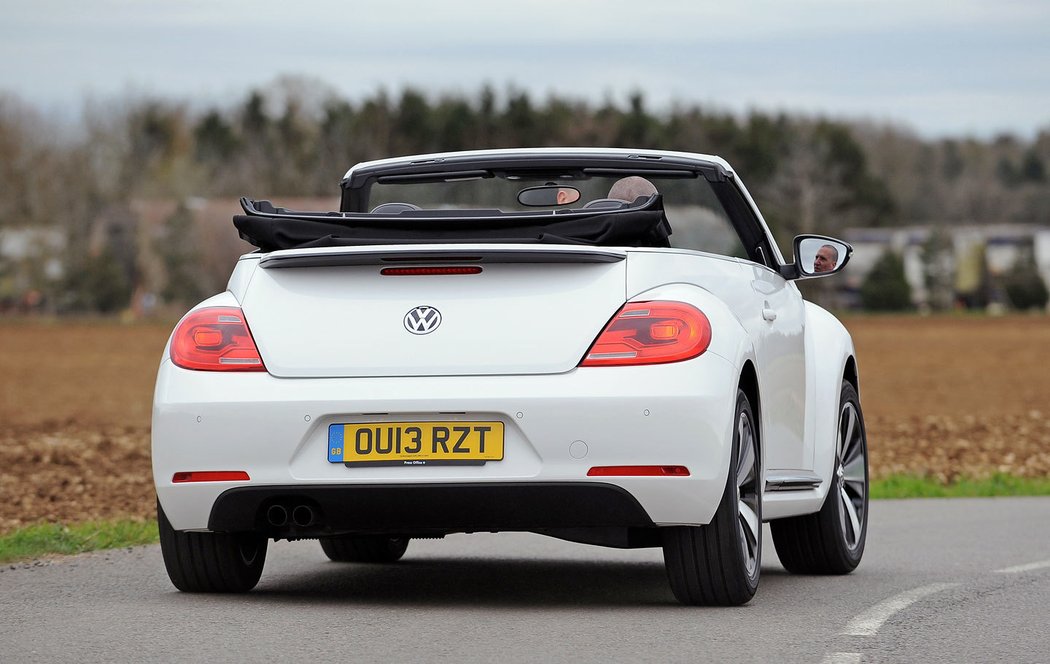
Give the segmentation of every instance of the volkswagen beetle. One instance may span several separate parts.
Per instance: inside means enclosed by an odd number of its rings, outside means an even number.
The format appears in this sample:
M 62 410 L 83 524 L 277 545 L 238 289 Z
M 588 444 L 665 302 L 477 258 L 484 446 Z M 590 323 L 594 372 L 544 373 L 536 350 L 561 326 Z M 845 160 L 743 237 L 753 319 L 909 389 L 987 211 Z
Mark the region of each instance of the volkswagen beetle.
M 170 579 L 180 591 L 245 592 L 260 580 L 268 540 L 316 539 L 333 562 L 395 563 L 415 538 L 516 530 L 609 547 L 662 547 L 672 594 L 685 604 L 739 605 L 752 599 L 759 584 L 764 524 L 768 523 L 779 559 L 790 572 L 840 574 L 854 570 L 864 551 L 867 520 L 867 452 L 854 347 L 846 329 L 828 312 L 803 299 L 795 282 L 835 274 L 847 265 L 852 248 L 843 241 L 811 234 L 794 238 L 792 258 L 785 259 L 742 181 L 726 161 L 710 155 L 624 149 L 554 148 L 475 151 L 404 157 L 357 164 L 342 179 L 339 211 L 297 211 L 246 198 L 233 224 L 258 250 L 239 258 L 225 291 L 194 306 L 175 327 L 162 358 L 155 391 L 151 445 L 162 553 Z

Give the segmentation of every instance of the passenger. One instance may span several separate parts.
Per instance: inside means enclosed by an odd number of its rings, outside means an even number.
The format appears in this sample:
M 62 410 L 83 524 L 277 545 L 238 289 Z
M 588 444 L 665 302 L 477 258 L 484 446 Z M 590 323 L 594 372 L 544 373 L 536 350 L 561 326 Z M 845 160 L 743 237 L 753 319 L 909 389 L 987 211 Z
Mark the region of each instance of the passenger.
M 653 195 L 659 193 L 656 187 L 648 180 L 639 176 L 629 176 L 619 180 L 613 184 L 608 194 L 607 198 L 632 203 L 639 197 L 648 197 Z
M 829 272 L 835 269 L 839 255 L 837 248 L 829 244 L 825 244 L 817 251 L 814 263 L 814 273 L 822 273 Z

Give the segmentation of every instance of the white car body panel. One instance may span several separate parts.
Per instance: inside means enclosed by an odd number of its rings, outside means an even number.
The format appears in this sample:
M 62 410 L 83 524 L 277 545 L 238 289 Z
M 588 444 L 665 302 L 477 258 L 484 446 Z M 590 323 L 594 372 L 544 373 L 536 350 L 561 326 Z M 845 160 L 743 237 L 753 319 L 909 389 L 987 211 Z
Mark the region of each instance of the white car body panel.
M 744 260 L 704 255 L 704 260 L 697 260 L 698 252 L 678 250 L 631 251 L 628 291 L 635 298 L 637 292 L 660 283 L 693 283 L 711 292 L 728 308 L 740 327 L 740 333 L 752 344 L 757 366 L 763 405 L 760 413 L 765 442 L 763 450 L 768 468 L 779 469 L 811 469 L 811 460 L 803 446 L 806 407 L 803 337 L 802 302 L 794 285 L 767 269 Z M 763 318 L 763 309 L 777 312 L 777 318 L 771 322 Z M 754 292 L 760 292 L 761 299 L 755 299 Z M 742 366 L 742 360 L 736 357 L 737 366 Z
M 454 375 L 490 375 L 562 373 L 576 367 L 603 326 L 624 302 L 625 261 L 579 264 L 485 264 L 481 274 L 438 276 L 382 276 L 376 266 L 258 269 L 242 305 L 270 373 L 283 378 Z M 432 334 L 412 335 L 402 323 L 407 313 L 422 304 L 440 310 L 443 322 Z
M 160 368 L 155 395 L 153 438 L 170 443 L 154 447 L 153 466 L 159 499 L 176 530 L 205 529 L 215 497 L 237 483 L 171 483 L 175 472 L 198 470 L 247 470 L 253 485 L 415 482 L 478 480 L 506 482 L 548 480 L 598 481 L 620 485 L 634 495 L 656 522 L 667 525 L 708 521 L 723 489 L 729 461 L 730 420 L 723 416 L 731 400 L 719 387 L 722 380 L 733 380 L 734 366 L 713 352 L 694 360 L 660 367 L 634 367 L 612 372 L 606 367 L 580 368 L 566 374 L 538 376 L 423 377 L 406 382 L 395 378 L 279 379 L 264 373 L 209 374 L 181 369 L 166 360 Z M 501 419 L 507 426 L 505 461 L 478 466 L 388 467 L 350 468 L 327 462 L 327 425 L 339 422 L 459 418 L 466 420 Z M 688 478 L 586 478 L 591 466 L 654 463 L 686 465 L 692 473 Z M 586 444 L 586 456 L 574 459 L 569 449 L 576 440 Z M 687 433 L 696 444 L 679 444 Z M 230 408 L 230 395 L 237 395 L 237 408 Z M 698 372 L 710 378 L 697 381 Z
M 763 266 L 750 264 L 745 267 L 751 278 L 750 284 L 757 296 L 744 299 L 751 305 L 741 311 L 742 324 L 755 341 L 762 403 L 762 418 L 767 469 L 811 469 L 803 444 L 806 409 L 804 335 L 804 307 L 796 286 Z

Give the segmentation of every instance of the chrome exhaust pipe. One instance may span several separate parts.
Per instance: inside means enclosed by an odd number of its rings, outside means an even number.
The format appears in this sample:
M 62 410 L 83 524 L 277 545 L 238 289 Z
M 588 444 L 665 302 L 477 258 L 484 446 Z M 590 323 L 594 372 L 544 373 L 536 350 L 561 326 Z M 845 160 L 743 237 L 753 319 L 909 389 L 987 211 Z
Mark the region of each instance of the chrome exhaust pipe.
M 270 507 L 267 511 L 267 521 L 273 526 L 277 527 L 284 526 L 288 520 L 288 512 L 284 506 L 275 504 Z
M 292 519 L 295 525 L 299 527 L 307 527 L 313 523 L 315 517 L 313 509 L 311 507 L 304 505 L 299 505 L 294 508 L 292 512 Z

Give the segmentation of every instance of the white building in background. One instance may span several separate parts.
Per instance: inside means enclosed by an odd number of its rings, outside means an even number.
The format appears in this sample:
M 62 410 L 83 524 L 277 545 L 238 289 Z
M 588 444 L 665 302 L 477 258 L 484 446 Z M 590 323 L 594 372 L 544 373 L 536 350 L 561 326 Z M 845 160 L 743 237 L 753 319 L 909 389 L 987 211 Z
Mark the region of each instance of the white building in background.
M 16 263 L 24 261 L 42 261 L 43 274 L 52 279 L 61 278 L 63 271 L 59 256 L 66 244 L 64 235 L 59 230 L 23 227 L 19 228 L 0 228 L 0 259 Z
M 66 237 L 59 230 L 24 227 L 16 228 L 0 228 L 0 312 L 11 310 L 32 310 L 42 301 L 41 290 L 62 278 L 64 271 L 61 257 L 66 245 Z
M 950 271 L 951 281 L 957 294 L 970 292 L 980 287 L 984 268 L 992 278 L 1008 273 L 1023 253 L 1030 250 L 1044 283 L 1050 286 L 1050 227 L 1023 224 L 940 226 L 936 224 L 892 228 L 859 228 L 846 230 L 843 237 L 855 248 L 849 267 L 844 273 L 847 289 L 855 292 L 859 290 L 869 272 L 888 248 L 902 257 L 906 277 L 912 290 L 913 301 L 920 306 L 926 305 L 931 297 L 926 288 L 924 247 L 938 228 L 943 228 L 951 237 L 951 251 L 946 253 L 946 269 Z M 983 254 L 984 259 L 982 267 L 980 259 Z

